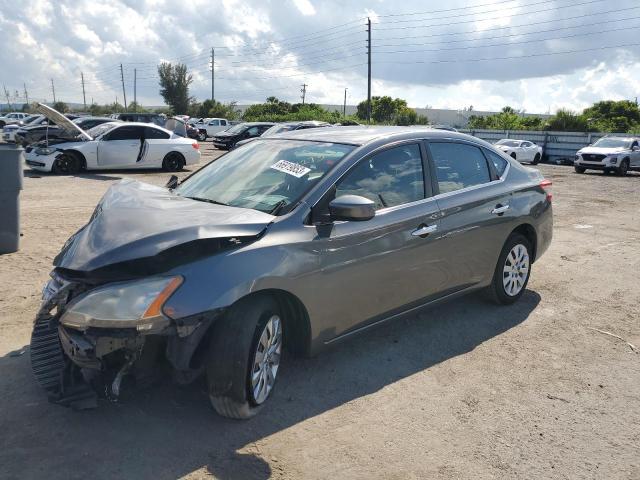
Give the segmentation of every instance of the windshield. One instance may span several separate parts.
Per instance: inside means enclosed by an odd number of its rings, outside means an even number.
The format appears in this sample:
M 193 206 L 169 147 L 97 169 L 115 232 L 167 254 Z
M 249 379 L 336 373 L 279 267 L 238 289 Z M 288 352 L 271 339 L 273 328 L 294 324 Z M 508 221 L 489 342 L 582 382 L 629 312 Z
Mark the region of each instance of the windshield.
M 41 117 L 40 115 L 31 115 L 23 119 L 23 124 L 26 125 L 27 125 Z
M 265 131 L 262 135 L 262 136 L 266 137 L 287 131 L 291 131 L 296 127 L 293 125 L 274 125 Z
M 104 134 L 119 125 L 119 123 L 112 122 L 108 122 L 96 126 L 86 131 L 91 137 L 95 139 L 99 136 Z
M 178 195 L 198 200 L 244 208 L 250 208 L 269 213 L 276 214 L 288 205 L 294 204 L 336 164 L 356 147 L 349 145 L 288 140 L 256 140 L 239 149 L 230 152 L 196 173 L 175 190 Z
M 496 145 L 502 145 L 510 147 L 517 147 L 520 145 L 520 141 L 504 139 L 497 142 Z
M 631 143 L 630 139 L 618 138 L 614 138 L 608 137 L 610 138 L 602 138 L 597 141 L 593 145 L 594 147 L 609 148 L 629 148 Z
M 233 134 L 240 133 L 246 129 L 248 127 L 244 124 L 239 124 L 231 127 L 224 131 Z

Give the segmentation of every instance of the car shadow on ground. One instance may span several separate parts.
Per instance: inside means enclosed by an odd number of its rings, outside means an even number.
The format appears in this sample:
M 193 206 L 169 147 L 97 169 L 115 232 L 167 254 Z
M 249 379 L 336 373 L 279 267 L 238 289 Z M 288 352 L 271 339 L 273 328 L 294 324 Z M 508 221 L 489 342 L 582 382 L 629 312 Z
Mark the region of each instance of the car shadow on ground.
M 464 353 L 524 322 L 540 302 L 540 295 L 527 290 L 516 305 L 500 307 L 487 302 L 479 295 L 472 295 L 451 303 L 427 309 L 407 319 L 394 321 L 352 339 L 314 358 L 306 359 L 289 359 L 283 364 L 277 387 L 268 403 L 256 417 L 248 421 L 233 421 L 217 416 L 209 405 L 203 381 L 187 387 L 179 387 L 168 384 L 134 392 L 120 403 L 101 402 L 98 409 L 79 412 L 48 403 L 31 374 L 28 349 L 23 355 L 9 354 L 0 358 L 0 478 L 31 478 L 45 475 L 49 478 L 129 478 L 174 479 L 203 468 L 218 478 L 228 479 L 269 478 L 272 473 L 269 459 L 262 459 L 254 447 L 241 451 L 243 447 L 361 397 L 374 393 L 386 386 Z
M 79 178 L 95 180 L 108 181 L 120 180 L 124 177 L 134 177 L 142 175 L 156 174 L 165 175 L 168 180 L 173 173 L 171 172 L 167 172 L 161 169 L 149 169 L 133 170 L 129 169 L 111 170 L 106 170 L 107 174 L 91 172 L 84 172 L 72 175 L 60 175 L 48 172 L 40 172 L 29 169 L 24 169 L 23 171 L 24 177 L 31 178 L 61 177 L 68 176 Z M 190 174 L 194 171 L 186 168 L 176 173 L 180 174 Z

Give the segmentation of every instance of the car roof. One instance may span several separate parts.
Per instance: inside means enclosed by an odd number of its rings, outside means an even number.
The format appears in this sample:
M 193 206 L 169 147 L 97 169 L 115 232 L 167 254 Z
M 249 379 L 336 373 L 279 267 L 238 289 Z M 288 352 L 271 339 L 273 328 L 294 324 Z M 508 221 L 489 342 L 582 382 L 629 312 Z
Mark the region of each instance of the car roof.
M 332 126 L 308 129 L 295 130 L 281 133 L 268 138 L 273 138 L 316 141 L 321 142 L 341 143 L 361 146 L 370 143 L 381 140 L 423 139 L 449 139 L 472 140 L 478 143 L 486 143 L 479 139 L 465 134 L 422 126 L 412 126 L 408 127 L 392 126 Z

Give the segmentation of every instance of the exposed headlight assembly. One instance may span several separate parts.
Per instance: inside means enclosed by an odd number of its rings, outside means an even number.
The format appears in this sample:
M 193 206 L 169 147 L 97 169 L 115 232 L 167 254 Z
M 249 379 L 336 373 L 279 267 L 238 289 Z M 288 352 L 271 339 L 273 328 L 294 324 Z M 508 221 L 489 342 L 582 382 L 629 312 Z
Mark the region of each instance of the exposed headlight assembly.
M 609 162 L 612 163 L 617 163 L 617 155 L 609 155 Z
M 35 153 L 38 155 L 49 155 L 55 152 L 56 150 L 55 148 L 49 147 L 39 147 L 35 149 Z
M 152 333 L 159 332 L 170 324 L 170 320 L 163 312 L 163 306 L 168 299 L 179 287 L 184 280 L 180 275 L 175 277 L 156 277 L 145 280 L 110 284 L 90 291 L 69 304 L 60 321 L 64 326 L 85 330 L 90 327 L 105 328 L 135 328 L 142 333 Z

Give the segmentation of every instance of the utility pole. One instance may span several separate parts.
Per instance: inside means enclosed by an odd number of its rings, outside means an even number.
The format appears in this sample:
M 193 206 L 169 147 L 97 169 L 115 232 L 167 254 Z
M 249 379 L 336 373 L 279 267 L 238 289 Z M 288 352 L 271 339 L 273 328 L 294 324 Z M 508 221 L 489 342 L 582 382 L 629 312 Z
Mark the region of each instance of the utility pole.
M 10 110 L 13 110 L 13 108 L 10 102 L 10 99 L 9 94 L 7 90 L 5 85 L 3 83 L 3 88 L 7 101 L 8 106 Z
M 211 48 L 211 97 L 212 101 L 215 100 L 215 78 L 214 80 L 215 72 L 215 55 L 214 48 Z
M 367 44 L 368 68 L 368 77 L 367 110 L 367 118 L 369 124 L 371 121 L 371 73 L 371 52 L 372 48 L 371 41 L 371 21 L 368 16 L 367 23 L 367 33 L 368 37 Z
M 137 102 L 137 69 L 134 68 L 134 103 L 135 107 L 134 108 L 134 112 L 138 111 L 137 110 L 138 105 Z
M 305 103 L 306 91 L 306 87 L 309 86 L 306 83 L 301 85 L 301 87 L 302 87 L 300 91 L 301 91 L 302 95 L 301 94 L 302 101 L 303 106 Z
M 348 88 L 345 87 L 344 91 L 344 95 L 343 112 L 343 117 L 346 117 L 346 108 L 347 96 L 347 92 Z
M 26 83 L 23 83 L 24 88 L 24 92 L 26 101 L 26 104 L 29 105 L 29 99 L 27 90 L 26 85 Z
M 51 78 L 51 85 L 52 89 L 53 99 L 54 105 L 56 102 L 55 90 L 53 78 Z
M 120 64 L 121 78 L 123 93 L 124 101 L 124 103 L 125 113 L 127 110 L 126 92 L 125 87 L 124 80 L 123 69 L 122 64 Z
M 85 86 L 83 72 L 81 72 L 81 79 L 83 95 L 83 101 L 84 107 L 85 113 L 87 109 L 86 100 Z

